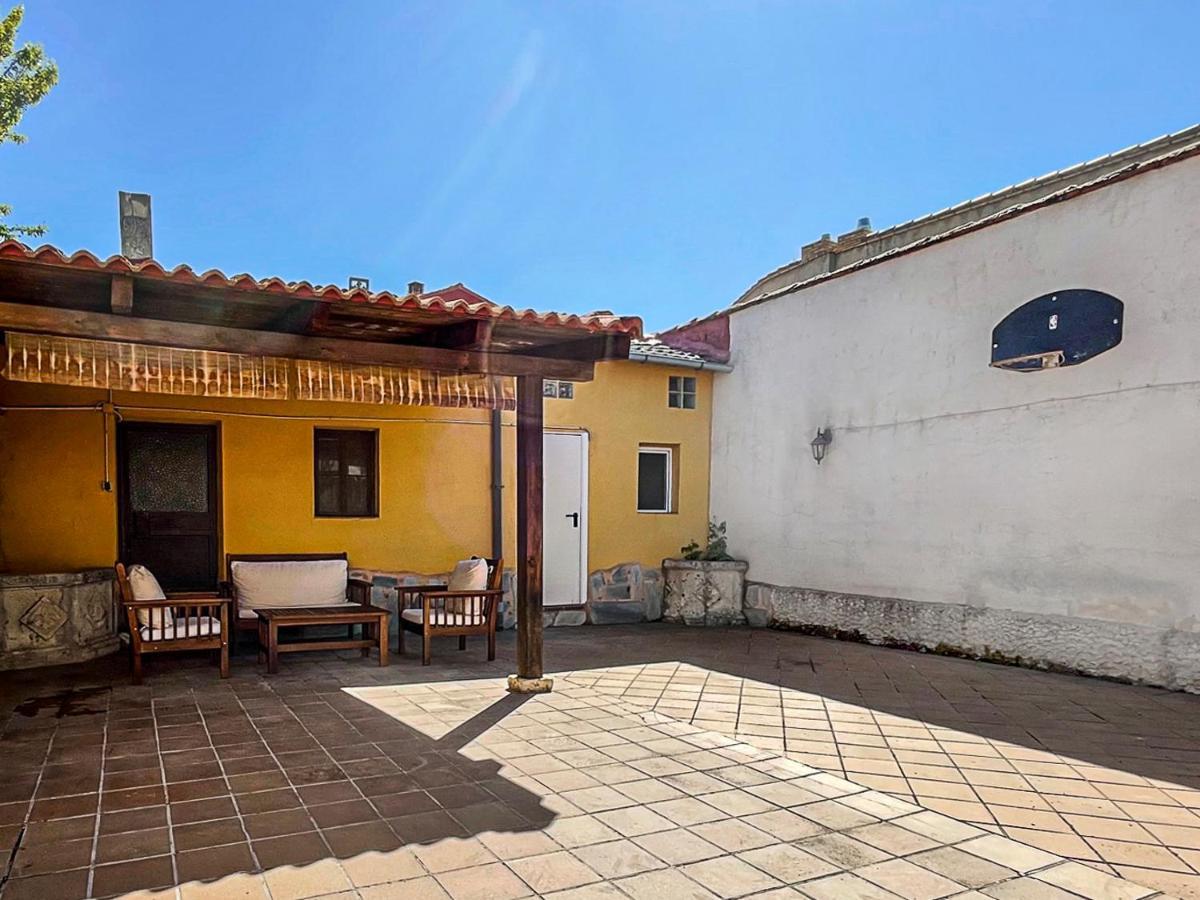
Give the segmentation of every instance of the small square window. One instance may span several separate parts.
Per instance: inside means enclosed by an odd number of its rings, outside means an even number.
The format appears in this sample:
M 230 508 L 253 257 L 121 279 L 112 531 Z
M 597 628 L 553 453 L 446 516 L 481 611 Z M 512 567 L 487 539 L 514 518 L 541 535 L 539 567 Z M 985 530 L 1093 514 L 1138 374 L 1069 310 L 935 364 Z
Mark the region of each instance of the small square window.
M 668 447 L 640 447 L 638 453 L 638 482 L 637 511 L 644 513 L 668 513 L 672 511 L 673 461 L 673 450 Z
M 553 380 L 543 380 L 543 397 L 555 399 L 573 399 L 574 395 L 574 385 L 572 382 Z
M 314 429 L 315 513 L 316 517 L 378 517 L 378 471 L 377 466 L 378 434 L 375 430 Z
M 688 376 L 669 376 L 668 404 L 670 408 L 691 409 L 696 409 L 696 378 Z

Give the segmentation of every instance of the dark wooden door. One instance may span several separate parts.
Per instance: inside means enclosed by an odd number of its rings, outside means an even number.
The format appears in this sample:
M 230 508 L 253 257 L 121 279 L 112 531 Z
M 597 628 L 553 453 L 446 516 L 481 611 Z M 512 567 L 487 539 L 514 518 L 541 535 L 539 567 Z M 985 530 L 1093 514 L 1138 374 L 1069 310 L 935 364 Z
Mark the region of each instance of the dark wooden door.
M 127 564 L 143 564 L 152 571 L 166 591 L 215 590 L 218 576 L 219 544 L 218 439 L 217 426 L 125 422 L 118 427 L 120 557 Z

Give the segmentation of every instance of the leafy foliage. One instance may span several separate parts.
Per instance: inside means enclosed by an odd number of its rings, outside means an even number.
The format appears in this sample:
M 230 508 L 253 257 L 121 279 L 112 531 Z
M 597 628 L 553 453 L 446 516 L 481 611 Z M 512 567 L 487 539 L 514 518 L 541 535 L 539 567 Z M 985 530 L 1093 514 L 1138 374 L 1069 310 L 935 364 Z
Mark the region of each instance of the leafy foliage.
M 727 546 L 726 522 L 709 521 L 706 546 L 702 548 L 694 541 L 681 548 L 682 557 L 686 560 L 719 561 L 731 561 L 735 559 L 728 553 Z
M 8 142 L 21 145 L 27 138 L 15 130 L 26 110 L 40 101 L 58 82 L 58 70 L 54 62 L 46 57 L 41 45 L 28 43 L 17 49 L 17 33 L 23 18 L 24 8 L 16 5 L 0 22 L 0 144 Z M 0 222 L 0 240 L 21 236 L 40 236 L 46 232 L 45 225 L 21 226 Z M 11 215 L 11 206 L 0 203 L 0 219 Z

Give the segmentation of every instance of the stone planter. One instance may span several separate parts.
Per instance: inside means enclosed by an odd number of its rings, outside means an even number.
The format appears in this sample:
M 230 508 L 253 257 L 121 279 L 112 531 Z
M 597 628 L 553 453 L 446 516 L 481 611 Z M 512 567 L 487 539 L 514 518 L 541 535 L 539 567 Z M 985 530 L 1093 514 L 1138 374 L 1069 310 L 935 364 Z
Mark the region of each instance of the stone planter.
M 662 617 L 664 621 L 679 622 L 689 625 L 726 625 L 745 624 L 743 601 L 748 563 L 744 561 L 712 561 L 665 559 L 663 563 L 664 587 Z
M 116 611 L 113 583 L 114 570 L 105 568 L 69 573 L 34 575 L 0 575 L 0 671 L 83 661 L 114 652 L 118 649 Z

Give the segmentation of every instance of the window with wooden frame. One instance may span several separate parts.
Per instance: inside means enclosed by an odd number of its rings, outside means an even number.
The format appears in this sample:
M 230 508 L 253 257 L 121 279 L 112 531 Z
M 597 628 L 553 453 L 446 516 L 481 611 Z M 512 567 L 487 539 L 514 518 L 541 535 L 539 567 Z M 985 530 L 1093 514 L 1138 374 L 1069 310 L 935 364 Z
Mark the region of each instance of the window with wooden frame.
M 314 476 L 315 516 L 322 517 L 360 518 L 378 516 L 378 432 L 373 430 L 327 429 L 316 428 L 314 432 Z
M 696 378 L 691 376 L 669 376 L 668 404 L 670 408 L 691 409 L 696 409 Z
M 642 513 L 673 513 L 674 477 L 674 448 L 663 446 L 640 446 L 638 453 L 637 512 Z

